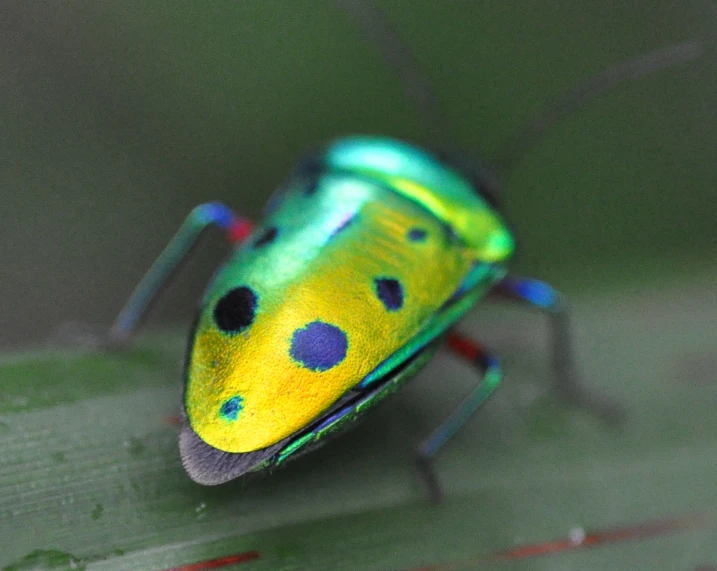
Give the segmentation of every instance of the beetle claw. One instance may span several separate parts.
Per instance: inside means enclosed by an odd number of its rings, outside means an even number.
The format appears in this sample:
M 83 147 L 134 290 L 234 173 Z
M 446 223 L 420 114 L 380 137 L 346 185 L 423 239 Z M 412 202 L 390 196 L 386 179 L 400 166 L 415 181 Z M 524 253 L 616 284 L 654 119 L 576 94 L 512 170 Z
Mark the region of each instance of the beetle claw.
M 621 425 L 626 421 L 627 415 L 626 409 L 619 401 L 608 395 L 596 390 L 591 389 L 576 381 L 568 383 L 559 383 L 556 388 L 559 397 L 562 401 L 595 415 L 607 424 L 617 426 Z

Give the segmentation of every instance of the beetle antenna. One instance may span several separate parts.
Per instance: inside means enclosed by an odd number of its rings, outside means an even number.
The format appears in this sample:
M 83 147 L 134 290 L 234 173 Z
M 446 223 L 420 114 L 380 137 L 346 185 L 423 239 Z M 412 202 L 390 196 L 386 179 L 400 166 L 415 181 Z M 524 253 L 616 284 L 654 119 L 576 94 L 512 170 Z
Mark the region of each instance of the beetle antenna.
M 519 127 L 499 151 L 491 164 L 494 171 L 500 178 L 512 172 L 529 151 L 561 120 L 573 113 L 589 101 L 611 90 L 621 83 L 639 78 L 664 69 L 699 58 L 703 52 L 703 44 L 698 41 L 689 41 L 654 51 L 620 63 L 579 84 L 568 92 L 549 100 L 536 111 L 533 116 Z
M 412 101 L 426 125 L 426 129 L 434 144 L 444 142 L 450 130 L 448 122 L 436 98 L 430 82 L 407 44 L 402 40 L 394 27 L 382 11 L 371 0 L 335 0 L 337 5 L 347 13 L 358 25 L 368 40 L 377 48 L 387 65 L 395 71 L 403 84 L 406 97 Z

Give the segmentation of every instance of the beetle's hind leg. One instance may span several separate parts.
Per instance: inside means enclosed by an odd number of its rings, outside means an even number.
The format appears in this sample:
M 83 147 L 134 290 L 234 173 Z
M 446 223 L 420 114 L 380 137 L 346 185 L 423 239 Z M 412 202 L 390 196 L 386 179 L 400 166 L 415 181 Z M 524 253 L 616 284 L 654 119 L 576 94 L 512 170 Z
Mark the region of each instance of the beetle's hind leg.
M 575 364 L 570 324 L 569 309 L 564 295 L 546 283 L 528 278 L 508 276 L 497 283 L 490 292 L 491 296 L 523 302 L 546 313 L 550 320 L 553 366 L 556 373 L 554 388 L 560 398 L 581 408 L 594 413 L 609 422 L 617 422 L 623 419 L 625 413 L 621 405 L 611 398 L 584 384 L 581 380 Z
M 433 468 L 433 457 L 467 421 L 473 414 L 487 399 L 498 385 L 502 377 L 501 369 L 497 360 L 476 343 L 453 332 L 448 335 L 448 348 L 465 358 L 482 372 L 481 381 L 471 392 L 433 432 L 416 447 L 416 462 L 419 473 L 425 484 L 430 498 L 434 503 L 441 500 L 443 493 L 437 477 Z
M 251 222 L 234 214 L 230 208 L 219 202 L 209 202 L 196 206 L 190 213 L 179 229 L 136 287 L 122 309 L 110 330 L 106 345 L 111 348 L 125 345 L 133 335 L 151 303 L 162 289 L 170 280 L 181 263 L 185 260 L 203 231 L 213 225 L 223 230 L 231 243 L 240 242 L 250 234 L 252 227 Z

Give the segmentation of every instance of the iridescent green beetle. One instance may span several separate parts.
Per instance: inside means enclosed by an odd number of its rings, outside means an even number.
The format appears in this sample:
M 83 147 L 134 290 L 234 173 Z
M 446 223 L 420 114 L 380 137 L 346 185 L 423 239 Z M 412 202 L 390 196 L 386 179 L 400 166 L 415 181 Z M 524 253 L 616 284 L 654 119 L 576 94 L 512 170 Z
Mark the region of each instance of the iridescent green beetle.
M 349 137 L 334 142 L 301 163 L 292 177 L 272 198 L 266 220 L 255 228 L 219 202 L 197 206 L 129 299 L 110 333 L 115 342 L 131 335 L 147 306 L 206 226 L 223 227 L 236 249 L 205 291 L 187 350 L 180 447 L 182 461 L 192 480 L 209 486 L 278 465 L 325 442 L 400 387 L 426 363 L 446 336 L 453 350 L 470 359 L 482 373 L 480 383 L 439 427 L 417 446 L 418 464 L 435 499 L 440 490 L 429 464 L 434 455 L 495 389 L 501 376 L 497 361 L 474 343 L 448 331 L 481 297 L 494 295 L 524 301 L 550 314 L 554 327 L 556 386 L 560 394 L 609 416 L 616 411 L 606 401 L 579 388 L 572 366 L 565 304 L 561 295 L 545 283 L 511 276 L 505 266 L 514 250 L 514 239 L 495 203 L 493 175 L 474 164 L 387 138 Z M 605 73 L 613 83 L 677 61 L 691 59 L 700 51 L 695 44 L 687 44 L 634 60 Z M 404 49 L 363 4 L 349 3 L 355 14 L 393 55 Z M 537 122 L 517 140 L 523 145 L 542 130 Z M 555 119 L 564 109 L 555 107 L 540 120 Z M 415 66 L 401 65 L 400 73 L 415 73 Z

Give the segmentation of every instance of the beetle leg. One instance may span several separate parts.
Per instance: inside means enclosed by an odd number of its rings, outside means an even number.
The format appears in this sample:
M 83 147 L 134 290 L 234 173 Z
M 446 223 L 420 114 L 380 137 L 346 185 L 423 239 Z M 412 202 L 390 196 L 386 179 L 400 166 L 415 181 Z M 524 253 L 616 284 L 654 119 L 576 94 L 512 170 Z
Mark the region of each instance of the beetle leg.
M 552 345 L 553 365 L 556 371 L 555 389 L 560 397 L 582 408 L 595 413 L 602 418 L 611 422 L 620 421 L 624 415 L 622 407 L 611 398 L 587 387 L 581 382 L 574 360 L 574 353 L 570 331 L 569 309 L 565 296 L 548 284 L 534 279 L 507 276 L 493 287 L 489 294 L 504 298 L 524 302 L 546 313 L 549 317 L 552 336 Z
M 448 337 L 448 347 L 468 360 L 481 371 L 482 375 L 481 381 L 439 426 L 425 439 L 418 446 L 416 450 L 417 457 L 416 461 L 419 472 L 427 487 L 430 499 L 435 502 L 439 501 L 442 497 L 442 491 L 432 465 L 432 459 L 440 449 L 465 423 L 486 400 L 498 385 L 502 376 L 501 370 L 497 359 L 487 353 L 476 343 L 455 333 L 450 333 Z
M 236 216 L 227 206 L 219 202 L 210 202 L 195 206 L 179 229 L 136 287 L 116 319 L 109 332 L 109 346 L 123 346 L 130 338 L 150 305 L 164 285 L 168 282 L 179 265 L 187 256 L 203 231 L 211 225 L 220 226 L 232 243 L 240 242 L 251 233 L 252 225 L 249 220 Z

